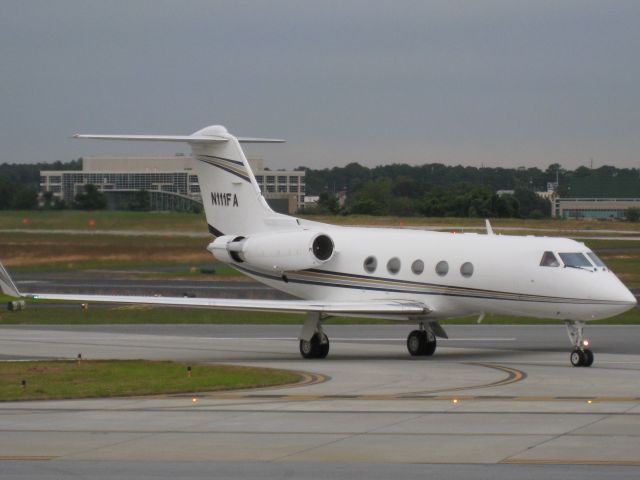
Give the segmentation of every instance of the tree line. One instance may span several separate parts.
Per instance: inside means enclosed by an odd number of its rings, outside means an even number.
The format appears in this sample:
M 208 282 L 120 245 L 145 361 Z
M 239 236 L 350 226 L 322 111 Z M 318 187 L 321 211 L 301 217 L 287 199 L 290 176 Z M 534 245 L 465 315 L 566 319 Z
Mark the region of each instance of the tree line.
M 544 170 L 537 168 L 518 168 L 449 166 L 442 164 L 427 164 L 416 166 L 396 164 L 368 168 L 357 163 L 351 163 L 345 166 L 321 169 L 298 167 L 306 172 L 306 195 L 320 195 L 320 202 L 312 209 L 307 209 L 305 213 L 358 214 L 412 216 L 502 217 L 540 218 L 550 216 L 550 203 L 533 192 L 547 189 L 547 183 L 559 181 L 559 195 L 564 196 L 640 196 L 640 170 L 605 166 L 595 169 L 580 167 L 572 171 L 554 163 Z M 0 164 L 0 209 L 63 208 L 96 209 L 105 208 L 107 204 L 105 195 L 92 185 L 86 186 L 85 191 L 77 195 L 72 205 L 67 205 L 49 192 L 42 194 L 38 203 L 38 194 L 41 170 L 81 170 L 82 165 L 80 159 L 67 162 L 28 164 Z M 129 204 L 130 209 L 149 210 L 149 192 L 140 191 Z M 336 197 L 337 192 L 346 192 L 346 201 L 342 206 Z M 497 195 L 497 190 L 513 190 L 513 194 Z
M 605 166 L 595 169 L 580 167 L 573 171 L 564 169 L 558 164 L 553 164 L 544 170 L 537 168 L 508 168 L 449 166 L 441 164 L 428 164 L 417 166 L 397 164 L 368 168 L 355 163 L 342 167 L 318 170 L 300 167 L 306 171 L 306 195 L 321 195 L 318 205 L 306 213 L 326 213 L 415 216 L 496 217 L 542 218 L 550 215 L 551 203 L 534 192 L 547 190 L 547 184 L 559 181 L 559 196 L 607 196 L 611 197 L 630 196 L 640 197 L 640 170 Z M 341 207 L 334 195 L 340 192 L 346 192 L 346 202 Z M 514 193 L 498 195 L 497 190 L 508 190 Z

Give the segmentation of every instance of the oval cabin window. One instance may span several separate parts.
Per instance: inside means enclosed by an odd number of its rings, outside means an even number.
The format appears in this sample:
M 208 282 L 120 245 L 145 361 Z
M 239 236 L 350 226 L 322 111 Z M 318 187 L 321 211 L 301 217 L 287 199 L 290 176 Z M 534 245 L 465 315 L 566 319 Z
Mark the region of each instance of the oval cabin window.
M 421 274 L 424 270 L 424 262 L 421 260 L 416 260 L 412 263 L 411 268 L 412 272 L 417 275 Z
M 400 259 L 396 257 L 393 257 L 388 261 L 387 266 L 388 272 L 395 275 L 396 274 L 400 271 L 401 265 Z
M 439 261 L 435 268 L 436 273 L 440 276 L 444 276 L 448 273 L 449 267 L 447 262 L 445 261 Z
M 460 271 L 462 275 L 463 276 L 468 278 L 469 277 L 473 275 L 474 269 L 473 264 L 469 262 L 466 262 L 461 266 Z
M 366 272 L 371 273 L 375 272 L 375 271 L 377 267 L 377 261 L 375 257 L 374 256 L 370 256 L 365 259 L 365 260 L 363 265 Z

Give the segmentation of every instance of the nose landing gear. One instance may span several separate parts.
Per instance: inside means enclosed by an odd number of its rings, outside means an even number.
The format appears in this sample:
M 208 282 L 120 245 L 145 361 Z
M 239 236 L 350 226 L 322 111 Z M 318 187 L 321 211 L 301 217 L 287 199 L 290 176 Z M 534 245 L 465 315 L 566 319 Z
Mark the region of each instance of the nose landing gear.
M 570 340 L 574 348 L 570 355 L 570 360 L 573 366 L 580 367 L 589 367 L 593 364 L 594 358 L 594 354 L 589 348 L 589 342 L 583 338 L 583 330 L 585 323 L 584 321 L 573 321 L 569 320 L 565 322 Z

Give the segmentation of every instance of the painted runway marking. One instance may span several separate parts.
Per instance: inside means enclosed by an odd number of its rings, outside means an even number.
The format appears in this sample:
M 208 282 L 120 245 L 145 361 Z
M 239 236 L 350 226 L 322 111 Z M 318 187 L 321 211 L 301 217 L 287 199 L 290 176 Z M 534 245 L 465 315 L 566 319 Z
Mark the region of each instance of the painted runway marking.
M 230 340 L 237 341 L 260 340 L 289 341 L 298 341 L 299 337 L 253 337 L 248 336 L 244 337 L 201 337 L 211 340 Z M 360 337 L 356 338 L 340 337 L 331 337 L 330 341 L 359 342 L 375 341 L 378 342 L 406 342 L 406 338 L 364 338 Z M 516 338 L 451 338 L 447 339 L 440 339 L 440 341 L 481 341 L 489 342 L 498 341 L 516 341 Z
M 567 397 L 563 396 L 517 396 L 495 395 L 435 395 L 401 394 L 397 395 L 389 394 L 355 394 L 351 395 L 329 394 L 325 395 L 319 394 L 315 395 L 311 394 L 306 395 L 302 394 L 289 395 L 269 394 L 234 394 L 216 393 L 208 394 L 198 394 L 199 399 L 218 400 L 265 400 L 296 401 L 332 401 L 336 400 L 359 401 L 443 401 L 447 402 L 490 401 L 529 402 L 575 402 L 591 404 L 602 403 L 635 403 L 640 402 L 640 397 L 626 397 L 596 396 L 592 397 L 582 396 Z M 183 395 L 172 395 L 169 397 L 177 397 Z

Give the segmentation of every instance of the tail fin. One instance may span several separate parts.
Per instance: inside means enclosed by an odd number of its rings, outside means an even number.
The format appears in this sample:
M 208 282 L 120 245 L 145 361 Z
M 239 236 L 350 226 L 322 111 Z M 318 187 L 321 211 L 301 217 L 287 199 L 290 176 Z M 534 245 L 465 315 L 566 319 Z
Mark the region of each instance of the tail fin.
M 222 126 L 209 126 L 189 136 L 107 135 L 74 135 L 75 138 L 87 138 L 115 140 L 162 141 L 185 142 L 190 144 L 196 164 L 202 199 L 210 232 L 216 236 L 227 235 L 244 235 L 269 231 L 274 229 L 297 228 L 298 224 L 295 218 L 274 212 L 267 204 L 262 195 L 249 164 L 239 143 L 274 143 L 283 141 L 278 140 L 255 138 L 238 138 L 232 135 Z

